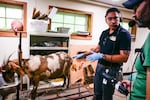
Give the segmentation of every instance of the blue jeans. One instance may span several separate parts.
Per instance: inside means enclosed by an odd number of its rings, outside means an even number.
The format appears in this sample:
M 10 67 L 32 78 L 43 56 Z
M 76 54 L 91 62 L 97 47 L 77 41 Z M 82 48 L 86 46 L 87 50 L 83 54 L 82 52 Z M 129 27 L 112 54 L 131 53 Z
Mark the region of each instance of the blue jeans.
M 104 65 L 98 64 L 96 68 L 96 70 L 94 78 L 94 100 L 113 100 L 114 88 L 114 86 L 109 82 L 106 83 L 108 84 L 103 84 L 103 80 L 102 73 L 105 72 L 105 68 L 102 66 Z

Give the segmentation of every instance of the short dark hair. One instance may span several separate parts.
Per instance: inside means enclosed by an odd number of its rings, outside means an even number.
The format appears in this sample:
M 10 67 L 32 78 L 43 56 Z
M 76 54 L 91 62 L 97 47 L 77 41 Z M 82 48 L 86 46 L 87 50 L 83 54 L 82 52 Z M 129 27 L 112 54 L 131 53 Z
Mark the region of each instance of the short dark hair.
M 120 14 L 120 10 L 116 8 L 112 7 L 114 8 L 110 8 L 106 11 L 105 18 L 108 14 L 108 13 L 112 12 L 116 12 Z

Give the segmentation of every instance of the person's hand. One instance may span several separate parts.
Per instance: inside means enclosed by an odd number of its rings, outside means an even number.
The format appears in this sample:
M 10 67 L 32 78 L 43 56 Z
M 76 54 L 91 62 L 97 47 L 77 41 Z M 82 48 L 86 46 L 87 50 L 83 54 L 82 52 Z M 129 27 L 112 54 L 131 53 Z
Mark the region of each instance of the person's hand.
M 126 89 L 130 92 L 131 90 L 131 81 L 127 80 L 124 80 L 120 83 L 123 84 Z
M 92 54 L 86 57 L 86 60 L 92 61 L 99 60 L 103 58 L 103 54 L 99 53 L 97 53 L 93 52 Z
M 84 53 L 80 53 L 82 54 L 78 54 L 72 57 L 74 59 L 79 59 L 83 57 L 84 57 Z

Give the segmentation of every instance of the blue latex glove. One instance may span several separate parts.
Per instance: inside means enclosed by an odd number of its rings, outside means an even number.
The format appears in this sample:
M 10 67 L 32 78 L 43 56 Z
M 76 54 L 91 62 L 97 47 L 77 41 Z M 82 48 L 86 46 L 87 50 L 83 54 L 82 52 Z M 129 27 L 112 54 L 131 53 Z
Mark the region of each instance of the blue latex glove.
M 93 61 L 102 59 L 103 55 L 104 54 L 92 52 L 92 54 L 86 57 L 86 61 L 87 60 Z
M 74 59 L 79 59 L 83 57 L 84 55 L 84 53 L 80 53 L 82 54 L 78 54 L 72 57 Z

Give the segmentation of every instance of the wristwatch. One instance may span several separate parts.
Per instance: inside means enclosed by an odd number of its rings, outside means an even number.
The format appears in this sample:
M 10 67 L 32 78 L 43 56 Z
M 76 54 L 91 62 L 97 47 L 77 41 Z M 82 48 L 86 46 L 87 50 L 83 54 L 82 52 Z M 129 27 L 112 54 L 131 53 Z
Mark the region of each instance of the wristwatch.
M 102 54 L 102 59 L 105 60 L 106 60 L 106 55 L 104 54 Z

